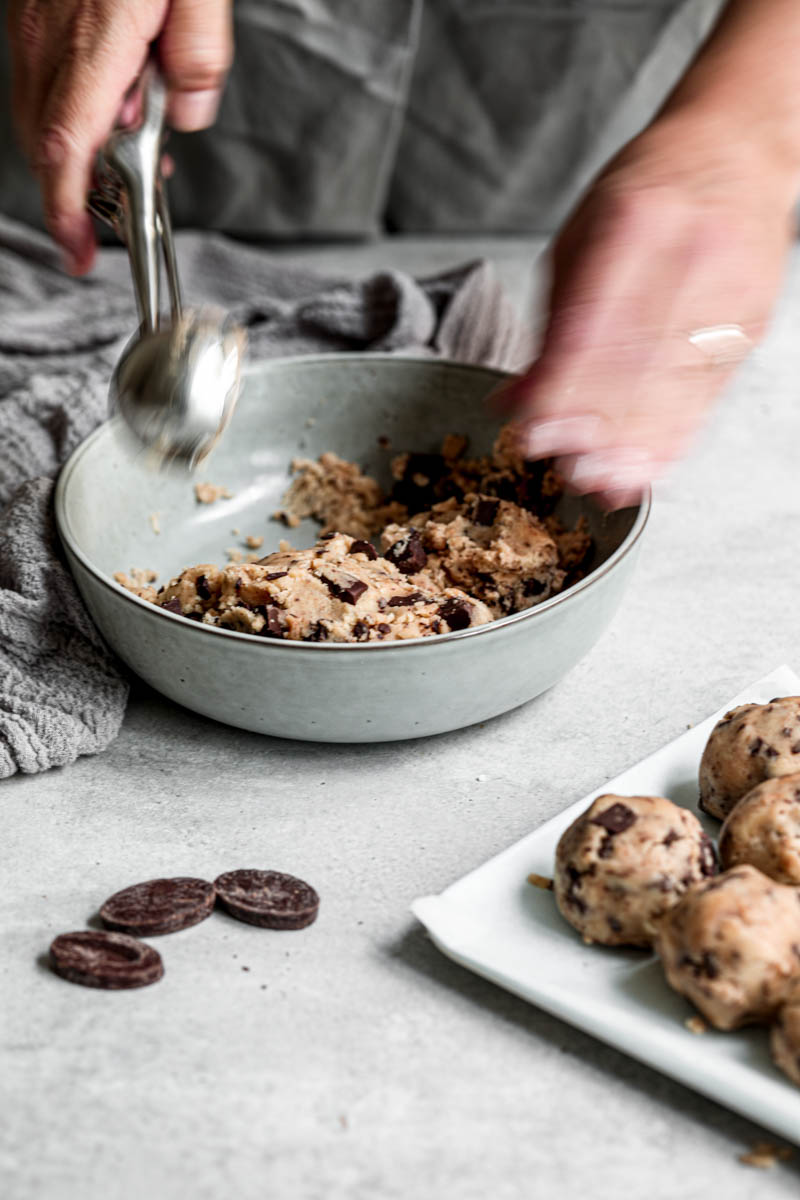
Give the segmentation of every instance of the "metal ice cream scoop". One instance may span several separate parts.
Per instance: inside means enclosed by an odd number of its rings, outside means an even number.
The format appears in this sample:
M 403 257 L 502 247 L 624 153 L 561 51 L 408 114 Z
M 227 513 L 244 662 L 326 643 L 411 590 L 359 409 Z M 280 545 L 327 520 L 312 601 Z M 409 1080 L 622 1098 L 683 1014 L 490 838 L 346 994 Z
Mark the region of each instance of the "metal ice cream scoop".
M 170 220 L 160 165 L 167 91 L 154 60 L 148 62 L 141 77 L 141 118 L 136 128 L 115 130 L 101 152 L 97 187 L 89 196 L 89 210 L 112 227 L 128 248 L 140 327 L 123 352 L 110 381 L 111 412 L 118 412 L 139 441 L 164 461 L 180 460 L 193 467 L 210 451 L 230 419 L 237 398 L 246 337 L 243 329 L 221 310 L 209 307 L 192 310 L 183 308 Z M 169 294 L 170 317 L 162 317 L 160 257 L 163 252 Z

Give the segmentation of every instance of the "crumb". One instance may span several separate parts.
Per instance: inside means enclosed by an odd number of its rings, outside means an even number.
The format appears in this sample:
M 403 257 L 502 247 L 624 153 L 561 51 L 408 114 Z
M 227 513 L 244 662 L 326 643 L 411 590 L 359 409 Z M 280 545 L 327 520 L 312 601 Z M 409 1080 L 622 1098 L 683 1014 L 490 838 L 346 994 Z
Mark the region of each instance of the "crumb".
M 688 1018 L 684 1022 L 685 1027 L 693 1034 L 698 1035 L 705 1034 L 708 1030 L 708 1025 L 698 1014 Z
M 259 549 L 263 544 L 264 540 L 264 536 L 247 535 L 245 539 L 246 545 L 251 549 Z
M 232 535 L 237 536 L 239 536 L 241 530 L 237 527 L 233 527 L 231 531 Z
M 348 1119 L 345 1113 L 339 1116 L 339 1121 L 340 1125 L 343 1130 L 348 1130 Z
M 553 879 L 548 877 L 543 876 L 536 873 L 530 873 L 527 877 L 527 882 L 535 887 L 544 890 L 553 890 Z
M 256 563 L 261 561 L 261 556 L 256 553 L 247 553 L 244 558 L 244 562 L 248 564 Z
M 156 511 L 149 515 L 149 520 L 154 534 L 158 535 L 161 531 L 159 520 L 159 515 Z
M 205 504 L 213 504 L 221 498 L 231 499 L 233 495 L 226 487 L 215 485 L 208 483 L 197 483 L 194 489 L 197 502 Z
M 157 572 L 147 569 L 131 567 L 128 575 L 122 572 L 114 573 L 113 579 L 123 587 L 143 599 L 154 603 L 157 594 L 154 587 L 150 586 L 157 578 Z
M 300 525 L 301 520 L 296 514 L 282 510 L 277 510 L 272 515 L 272 519 L 280 521 L 290 528 L 295 528 Z
M 279 550 L 282 552 L 291 552 L 294 548 L 290 542 L 285 539 L 281 539 L 279 543 Z
M 230 563 L 238 564 L 242 562 L 243 556 L 242 551 L 235 547 L 227 548 L 225 552 Z
M 316 418 L 312 417 L 308 417 L 305 422 L 305 428 L 312 428 L 316 423 Z
M 784 1146 L 778 1146 L 769 1142 L 758 1142 L 747 1152 L 738 1156 L 738 1161 L 742 1164 L 764 1169 L 769 1169 L 773 1167 L 780 1161 L 787 1161 L 792 1155 L 791 1148 Z
M 582 939 L 585 945 L 594 945 L 594 939 L 588 936 L 584 935 Z
M 249 966 L 242 965 L 241 970 L 245 972 L 249 972 L 250 970 Z

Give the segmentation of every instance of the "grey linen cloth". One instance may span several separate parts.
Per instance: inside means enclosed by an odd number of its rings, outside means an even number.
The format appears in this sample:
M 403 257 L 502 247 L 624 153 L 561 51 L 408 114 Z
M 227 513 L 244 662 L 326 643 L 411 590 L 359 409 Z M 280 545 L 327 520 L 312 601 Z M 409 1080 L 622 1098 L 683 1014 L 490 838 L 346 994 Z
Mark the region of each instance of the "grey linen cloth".
M 0 778 L 45 770 L 103 750 L 120 730 L 129 688 L 124 671 L 92 624 L 64 563 L 54 526 L 52 499 L 55 475 L 69 454 L 106 416 L 108 378 L 122 346 L 137 323 L 125 251 L 103 250 L 95 272 L 82 281 L 63 275 L 53 246 L 44 236 L 0 216 L 0 517 Z M 488 263 L 477 261 L 428 279 L 416 280 L 400 272 L 386 271 L 358 281 L 322 277 L 289 266 L 278 256 L 214 235 L 187 233 L 178 236 L 178 254 L 186 293 L 194 302 L 214 301 L 232 310 L 248 330 L 251 359 L 336 350 L 416 352 L 500 366 L 518 363 L 519 329 Z

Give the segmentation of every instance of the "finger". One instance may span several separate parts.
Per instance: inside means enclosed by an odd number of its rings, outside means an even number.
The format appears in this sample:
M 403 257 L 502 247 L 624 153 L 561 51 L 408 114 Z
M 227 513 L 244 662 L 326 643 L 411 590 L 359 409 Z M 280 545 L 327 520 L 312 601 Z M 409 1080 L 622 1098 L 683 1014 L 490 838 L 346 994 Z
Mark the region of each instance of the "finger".
M 111 31 L 101 31 L 82 52 L 67 55 L 54 80 L 46 102 L 34 163 L 41 181 L 46 223 L 52 235 L 64 250 L 67 269 L 79 275 L 88 270 L 94 255 L 94 236 L 91 222 L 85 210 L 86 198 L 90 186 L 95 154 L 109 133 L 126 90 L 141 68 L 147 52 L 147 42 L 134 37 L 130 29 L 117 26 Z
M 7 24 L 12 66 L 12 111 L 20 143 L 25 154 L 30 158 L 34 150 L 35 136 L 44 96 L 57 67 L 52 46 L 63 47 L 58 10 L 46 16 L 40 0 L 18 0 L 9 7 Z
M 229 0 L 173 0 L 164 29 L 159 40 L 159 56 L 170 91 L 168 118 L 174 129 L 189 132 L 209 127 L 215 119 L 225 80 L 233 55 L 232 6 Z

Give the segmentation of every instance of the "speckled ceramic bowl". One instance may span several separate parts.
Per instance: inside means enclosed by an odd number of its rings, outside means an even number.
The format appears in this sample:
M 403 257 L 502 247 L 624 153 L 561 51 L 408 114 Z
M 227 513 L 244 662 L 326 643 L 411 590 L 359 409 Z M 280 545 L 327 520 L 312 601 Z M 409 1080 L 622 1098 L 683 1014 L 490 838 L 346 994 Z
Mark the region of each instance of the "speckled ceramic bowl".
M 490 718 L 533 698 L 554 684 L 590 649 L 612 617 L 632 571 L 651 502 L 606 516 L 590 501 L 565 496 L 560 507 L 567 521 L 585 512 L 597 545 L 591 571 L 583 581 L 539 606 L 485 626 L 433 638 L 386 644 L 310 644 L 257 638 L 188 621 L 138 599 L 115 583 L 112 573 L 134 567 L 153 568 L 162 582 L 190 564 L 226 561 L 226 548 L 243 545 L 246 535 L 264 536 L 263 554 L 275 549 L 287 530 L 270 519 L 288 484 L 288 462 L 298 454 L 313 456 L 329 449 L 354 460 L 387 482 L 389 456 L 377 439 L 389 437 L 393 449 L 435 450 L 446 432 L 468 433 L 474 452 L 488 450 L 496 432 L 482 401 L 501 374 L 486 369 L 404 357 L 339 355 L 268 362 L 250 370 L 231 428 L 198 477 L 152 471 L 130 451 L 113 421 L 99 429 L 74 453 L 61 473 L 56 496 L 57 523 L 72 571 L 89 610 L 108 643 L 135 672 L 166 696 L 197 712 L 241 728 L 293 739 L 339 742 L 395 740 L 439 733 Z M 226 486 L 234 496 L 206 506 L 196 503 L 193 484 L 198 480 Z M 310 522 L 291 532 L 293 544 L 312 545 L 317 528 Z

